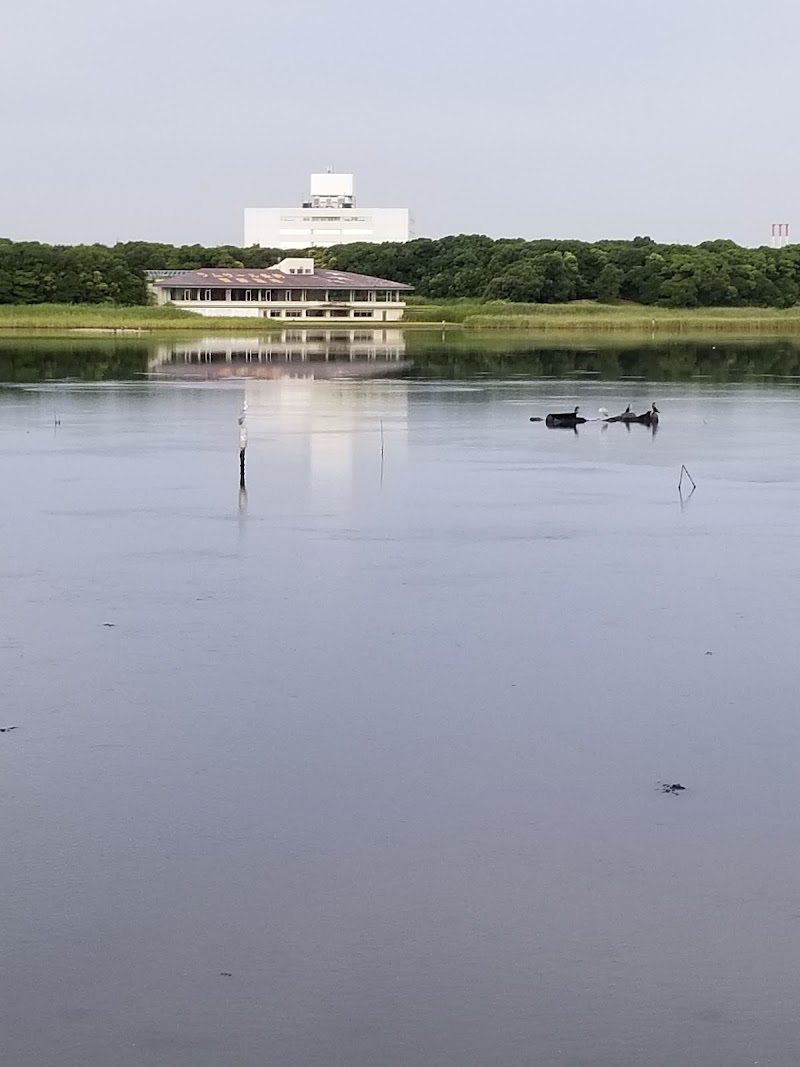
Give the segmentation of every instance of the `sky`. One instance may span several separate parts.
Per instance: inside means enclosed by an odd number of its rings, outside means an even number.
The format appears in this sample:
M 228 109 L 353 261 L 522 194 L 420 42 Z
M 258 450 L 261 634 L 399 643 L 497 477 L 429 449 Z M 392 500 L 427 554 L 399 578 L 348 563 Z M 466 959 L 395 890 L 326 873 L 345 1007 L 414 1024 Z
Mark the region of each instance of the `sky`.
M 151 240 L 175 243 L 242 244 L 244 207 L 300 206 L 311 173 L 329 167 L 354 173 L 361 206 L 411 207 L 418 237 L 477 232 L 496 237 L 605 239 L 648 235 L 659 241 L 691 243 L 727 237 L 746 245 L 768 244 L 771 222 L 788 222 L 800 238 L 800 167 L 796 115 L 800 78 L 796 60 L 800 5 L 794 0 L 403 0 L 399 3 L 262 0 L 115 3 L 111 0 L 27 0 L 3 14 L 0 49 L 0 237 L 63 243 Z

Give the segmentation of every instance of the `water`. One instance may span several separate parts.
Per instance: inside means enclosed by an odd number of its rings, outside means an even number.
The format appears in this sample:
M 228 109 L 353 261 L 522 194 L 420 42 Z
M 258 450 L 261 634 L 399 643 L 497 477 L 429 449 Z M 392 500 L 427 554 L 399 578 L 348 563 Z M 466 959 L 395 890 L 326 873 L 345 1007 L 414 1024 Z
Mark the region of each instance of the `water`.
M 502 377 L 488 375 L 487 349 L 423 336 L 398 353 L 358 354 L 354 380 L 311 379 L 301 351 L 288 359 L 289 377 L 242 381 L 240 358 L 208 358 L 201 382 L 192 356 L 137 340 L 45 341 L 48 366 L 95 378 L 125 374 L 127 381 L 36 382 L 0 389 L 0 562 L 2 703 L 0 745 L 1 1048 L 10 1067 L 356 1067 L 738 1065 L 800 1063 L 800 861 L 797 850 L 798 672 L 796 646 L 800 488 L 796 384 L 763 373 L 791 372 L 796 349 L 733 345 L 721 366 L 708 345 L 680 359 L 724 379 L 644 382 L 628 376 L 668 362 L 666 352 L 524 346 L 502 359 Z M 580 403 L 584 412 L 660 406 L 660 431 L 588 423 L 576 434 L 529 423 L 528 416 Z M 3 342 L 17 381 L 35 377 L 37 342 Z M 248 396 L 247 494 L 238 491 L 237 413 Z M 560 378 L 526 378 L 525 362 L 561 368 Z M 698 484 L 690 500 L 676 492 L 682 462 Z M 659 792 L 658 780 L 687 786 L 678 797 Z

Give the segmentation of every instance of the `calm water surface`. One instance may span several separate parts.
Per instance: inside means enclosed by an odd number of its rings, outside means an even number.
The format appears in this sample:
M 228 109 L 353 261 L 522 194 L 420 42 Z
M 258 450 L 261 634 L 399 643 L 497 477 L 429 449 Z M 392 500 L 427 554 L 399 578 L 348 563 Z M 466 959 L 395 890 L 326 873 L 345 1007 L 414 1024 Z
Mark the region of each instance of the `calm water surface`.
M 2 702 L 0 743 L 1 1061 L 11 1067 L 527 1067 L 795 1066 L 800 1060 L 800 855 L 798 844 L 800 513 L 798 390 L 790 380 L 641 382 L 630 353 L 611 377 L 526 379 L 524 363 L 509 377 L 427 381 L 424 360 L 400 377 L 355 380 L 142 378 L 108 383 L 46 382 L 0 388 L 0 569 Z M 589 423 L 576 434 L 529 423 L 529 416 L 580 404 L 587 415 L 658 401 L 660 432 Z M 245 395 L 249 403 L 248 494 L 238 492 L 238 413 Z M 683 462 L 698 485 L 689 501 L 675 489 Z M 436 373 L 464 354 L 440 346 Z M 659 780 L 686 785 L 678 797 L 657 791 Z M 15 367 L 30 367 L 30 348 L 20 349 Z

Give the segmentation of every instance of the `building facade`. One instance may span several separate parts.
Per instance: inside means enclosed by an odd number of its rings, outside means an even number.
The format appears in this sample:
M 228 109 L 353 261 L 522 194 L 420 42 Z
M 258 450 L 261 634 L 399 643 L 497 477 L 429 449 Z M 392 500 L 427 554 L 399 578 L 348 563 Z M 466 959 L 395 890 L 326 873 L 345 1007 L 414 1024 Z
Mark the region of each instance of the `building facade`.
M 361 208 L 356 205 L 353 174 L 327 173 L 310 175 L 310 194 L 299 208 L 246 208 L 244 220 L 244 245 L 293 250 L 358 242 L 404 242 L 414 237 L 413 222 L 408 208 Z
M 403 296 L 412 291 L 411 286 L 378 278 L 333 270 L 316 269 L 313 259 L 287 258 L 266 270 L 200 269 L 179 273 L 150 271 L 150 287 L 158 304 L 171 303 L 177 307 L 210 317 L 239 317 L 315 321 L 323 320 L 388 322 L 401 320 L 406 304 Z

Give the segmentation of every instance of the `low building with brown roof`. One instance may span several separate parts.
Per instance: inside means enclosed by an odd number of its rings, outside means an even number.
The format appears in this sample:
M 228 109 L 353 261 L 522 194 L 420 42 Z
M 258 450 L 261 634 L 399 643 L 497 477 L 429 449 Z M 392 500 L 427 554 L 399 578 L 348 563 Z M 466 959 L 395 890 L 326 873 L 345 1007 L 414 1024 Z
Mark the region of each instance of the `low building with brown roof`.
M 206 268 L 177 273 L 149 271 L 151 289 L 158 304 L 168 303 L 204 316 L 262 318 L 282 320 L 367 320 L 389 322 L 401 319 L 406 305 L 404 298 L 414 287 L 384 279 L 333 270 L 316 269 L 313 259 L 287 258 L 270 268 L 259 270 Z

